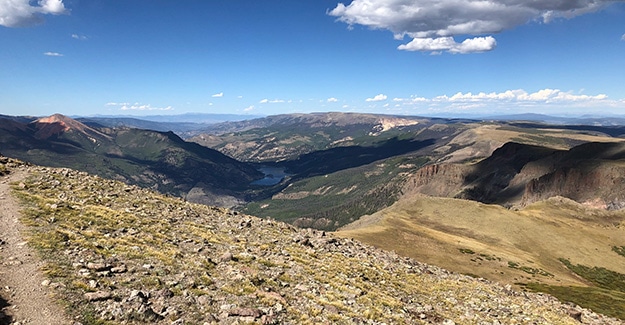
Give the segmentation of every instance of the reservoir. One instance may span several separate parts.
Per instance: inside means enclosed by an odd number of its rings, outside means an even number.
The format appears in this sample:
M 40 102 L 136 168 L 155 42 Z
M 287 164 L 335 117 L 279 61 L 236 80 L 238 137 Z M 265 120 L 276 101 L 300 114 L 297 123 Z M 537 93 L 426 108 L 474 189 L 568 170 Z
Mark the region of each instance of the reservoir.
M 265 175 L 265 177 L 259 180 L 252 182 L 251 185 L 270 186 L 275 185 L 281 182 L 288 175 L 283 168 L 277 167 L 269 167 L 265 166 L 257 169 Z

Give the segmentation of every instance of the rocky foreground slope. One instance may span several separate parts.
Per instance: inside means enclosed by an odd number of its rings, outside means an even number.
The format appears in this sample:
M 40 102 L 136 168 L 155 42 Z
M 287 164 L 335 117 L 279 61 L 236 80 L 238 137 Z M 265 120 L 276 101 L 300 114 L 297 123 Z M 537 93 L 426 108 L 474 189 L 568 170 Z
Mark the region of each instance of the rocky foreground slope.
M 8 173 L 17 168 L 28 171 L 28 177 L 14 185 L 14 194 L 20 198 L 24 207 L 22 221 L 28 227 L 28 243 L 37 249 L 47 264 L 43 271 L 49 279 L 42 284 L 52 287 L 67 307 L 67 312 L 81 324 L 195 324 L 212 323 L 235 324 L 247 323 L 268 324 L 428 324 L 621 324 L 621 322 L 572 305 L 564 304 L 547 295 L 518 292 L 498 284 L 453 273 L 350 240 L 337 238 L 322 232 L 298 229 L 286 224 L 231 212 L 225 209 L 194 204 L 146 190 L 67 169 L 59 169 L 25 166 L 6 158 L 0 158 L 0 172 Z

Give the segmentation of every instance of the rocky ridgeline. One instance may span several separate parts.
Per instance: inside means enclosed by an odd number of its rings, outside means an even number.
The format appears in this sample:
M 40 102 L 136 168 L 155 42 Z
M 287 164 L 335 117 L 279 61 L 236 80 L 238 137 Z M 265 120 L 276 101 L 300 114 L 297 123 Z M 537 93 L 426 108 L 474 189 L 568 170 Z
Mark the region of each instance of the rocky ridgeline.
M 135 324 L 146 323 L 169 324 L 238 324 L 245 323 L 268 324 L 553 324 L 621 324 L 621 322 L 572 305 L 564 304 L 547 295 L 520 292 L 485 280 L 456 274 L 350 240 L 337 238 L 320 231 L 298 229 L 286 224 L 240 214 L 224 209 L 194 204 L 136 187 L 66 169 L 27 167 L 30 176 L 14 186 L 14 192 L 24 203 L 23 222 L 29 228 L 29 243 L 40 251 L 47 264 L 43 271 L 49 277 L 42 285 L 53 287 L 79 324 Z M 1 158 L 0 162 L 6 171 L 15 168 L 15 161 Z

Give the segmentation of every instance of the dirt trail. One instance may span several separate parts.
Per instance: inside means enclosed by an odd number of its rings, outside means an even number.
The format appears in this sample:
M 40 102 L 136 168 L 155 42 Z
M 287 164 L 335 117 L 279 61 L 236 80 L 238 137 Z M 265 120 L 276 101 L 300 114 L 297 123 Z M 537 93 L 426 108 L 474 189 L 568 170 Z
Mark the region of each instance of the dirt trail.
M 24 227 L 19 221 L 19 212 L 20 208 L 15 198 L 11 196 L 9 183 L 21 180 L 27 173 L 23 170 L 15 169 L 10 175 L 0 177 L 0 312 L 0 325 L 11 324 L 33 324 L 50 325 L 73 324 L 64 313 L 62 308 L 50 298 L 51 288 L 42 285 L 45 279 L 40 271 L 43 263 L 36 254 L 27 244 L 21 233 Z

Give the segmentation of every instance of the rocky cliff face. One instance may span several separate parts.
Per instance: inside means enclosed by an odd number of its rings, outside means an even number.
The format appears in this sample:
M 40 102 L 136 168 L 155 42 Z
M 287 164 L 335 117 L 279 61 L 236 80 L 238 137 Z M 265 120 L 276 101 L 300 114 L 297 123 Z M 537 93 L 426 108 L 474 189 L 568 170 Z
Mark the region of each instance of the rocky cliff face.
M 323 232 L 297 229 L 286 224 L 231 212 L 225 209 L 193 204 L 118 182 L 90 176 L 73 170 L 21 166 L 3 157 L 0 161 L 6 170 L 20 168 L 30 176 L 14 185 L 14 190 L 24 206 L 23 220 L 30 234 L 29 244 L 39 250 L 46 263 L 47 285 L 53 287 L 68 304 L 73 317 L 82 323 L 173 324 L 221 323 L 226 324 L 253 323 L 270 324 L 335 323 L 353 324 L 424 323 L 446 324 L 467 323 L 616 324 L 621 322 L 578 307 L 561 303 L 547 295 L 523 293 L 487 281 L 453 273 L 350 240 L 337 238 Z
M 555 196 L 563 196 L 581 203 L 587 203 L 607 209 L 619 209 L 625 206 L 625 176 L 624 144 L 604 143 L 590 143 L 578 146 L 566 151 L 513 143 L 508 143 L 497 150 L 489 157 L 475 164 L 468 165 L 458 164 L 439 164 L 424 166 L 408 179 L 404 188 L 404 193 L 421 193 L 434 196 L 460 198 L 504 205 L 525 205 Z
M 555 196 L 563 196 L 574 200 L 578 202 L 592 205 L 598 208 L 607 209 L 620 209 L 625 207 L 625 166 L 619 164 L 609 163 L 598 164 L 582 164 L 575 167 L 560 168 L 529 181 L 525 186 L 524 192 L 522 197 L 521 204 L 525 205 Z
M 403 191 L 405 194 L 420 193 L 433 196 L 450 197 L 455 197 L 464 186 L 467 174 L 474 168 L 457 164 L 433 164 L 422 167 L 406 181 Z

